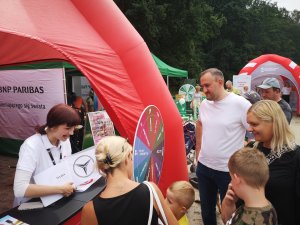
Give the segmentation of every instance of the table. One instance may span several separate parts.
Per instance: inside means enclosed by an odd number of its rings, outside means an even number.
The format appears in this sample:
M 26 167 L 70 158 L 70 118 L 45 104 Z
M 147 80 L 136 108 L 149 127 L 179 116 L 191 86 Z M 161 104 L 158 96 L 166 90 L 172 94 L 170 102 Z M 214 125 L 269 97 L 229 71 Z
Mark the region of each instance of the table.
M 13 208 L 1 214 L 0 213 L 0 218 L 4 217 L 5 215 L 9 215 L 31 225 L 57 225 L 61 224 L 68 225 L 74 225 L 79 224 L 80 220 L 81 210 L 85 204 L 91 200 L 95 197 L 102 191 L 105 186 L 105 179 L 106 178 L 102 177 L 84 192 L 76 192 L 69 197 L 65 197 L 56 202 L 49 206 L 41 209 L 23 210 L 22 211 L 18 210 L 18 207 Z

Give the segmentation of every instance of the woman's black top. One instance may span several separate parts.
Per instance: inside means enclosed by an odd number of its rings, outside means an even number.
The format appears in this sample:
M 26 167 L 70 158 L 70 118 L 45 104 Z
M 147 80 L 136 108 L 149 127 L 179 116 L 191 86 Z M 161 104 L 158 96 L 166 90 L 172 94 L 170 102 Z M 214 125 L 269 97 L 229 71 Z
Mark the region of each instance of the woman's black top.
M 281 157 L 275 160 L 269 164 L 270 177 L 266 185 L 265 190 L 266 197 L 273 205 L 276 210 L 278 217 L 278 224 L 285 225 L 300 225 L 300 148 L 298 145 L 295 150 L 284 153 Z M 257 148 L 267 156 L 270 152 L 270 149 L 264 147 L 260 142 Z
M 142 183 L 132 190 L 122 195 L 116 197 L 110 198 L 102 198 L 99 196 L 93 200 L 94 209 L 99 224 L 104 225 L 147 225 L 148 220 L 149 216 L 150 198 L 150 193 L 148 187 Z M 151 225 L 158 225 L 158 216 L 156 211 L 153 206 L 153 213 Z

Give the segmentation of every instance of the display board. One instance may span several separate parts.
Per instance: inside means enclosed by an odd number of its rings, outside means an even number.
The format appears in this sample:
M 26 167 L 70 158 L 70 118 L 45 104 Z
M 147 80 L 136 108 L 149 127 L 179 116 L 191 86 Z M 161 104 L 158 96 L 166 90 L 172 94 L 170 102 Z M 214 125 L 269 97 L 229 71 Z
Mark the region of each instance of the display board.
M 105 110 L 102 111 L 90 112 L 89 111 L 88 116 L 89 120 L 93 138 L 94 143 L 96 146 L 98 142 L 105 136 L 110 136 L 115 135 L 115 132 L 113 123 Z
M 249 92 L 251 89 L 251 76 L 244 74 L 240 74 L 242 75 L 233 75 L 233 86 L 238 89 L 239 89 L 240 93 L 243 93 L 244 91 L 243 89 L 246 84 L 249 88 Z

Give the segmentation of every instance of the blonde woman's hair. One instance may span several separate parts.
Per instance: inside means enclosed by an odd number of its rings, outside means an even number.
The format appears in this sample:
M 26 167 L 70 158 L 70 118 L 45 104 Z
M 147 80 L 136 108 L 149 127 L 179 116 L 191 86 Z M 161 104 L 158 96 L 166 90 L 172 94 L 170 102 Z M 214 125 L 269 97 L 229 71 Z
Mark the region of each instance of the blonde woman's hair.
M 293 149 L 295 145 L 295 137 L 289 125 L 284 113 L 278 103 L 272 100 L 261 100 L 252 105 L 249 109 L 247 113 L 251 112 L 260 120 L 272 123 L 273 127 L 273 136 L 271 142 L 271 149 L 276 152 L 279 152 L 283 147 L 287 147 Z M 259 143 L 257 141 L 254 145 L 254 147 L 257 147 Z
M 195 192 L 193 187 L 189 182 L 185 181 L 176 181 L 169 186 L 168 190 L 175 194 L 175 200 L 182 206 L 183 206 L 187 209 L 189 209 L 195 200 Z
M 100 140 L 97 146 L 95 154 L 98 169 L 105 174 L 110 173 L 122 163 L 125 159 L 128 154 L 128 153 L 132 151 L 132 147 L 127 141 L 127 140 L 122 137 L 118 136 L 106 136 Z
M 269 169 L 267 161 L 263 153 L 254 148 L 245 147 L 235 152 L 230 158 L 228 163 L 228 167 L 231 174 L 236 174 L 242 178 L 248 185 L 254 188 L 264 188 L 269 178 Z

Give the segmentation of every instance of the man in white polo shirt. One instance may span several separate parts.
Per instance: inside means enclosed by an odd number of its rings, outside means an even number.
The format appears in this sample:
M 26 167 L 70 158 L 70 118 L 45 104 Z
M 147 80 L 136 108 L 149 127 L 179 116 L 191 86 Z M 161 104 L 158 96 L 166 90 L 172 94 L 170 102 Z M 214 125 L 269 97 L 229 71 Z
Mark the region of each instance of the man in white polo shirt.
M 244 98 L 235 94 L 227 92 L 224 88 L 224 77 L 222 72 L 214 67 L 206 70 L 200 74 L 200 83 L 206 96 L 206 100 L 204 100 L 200 106 L 199 113 L 199 119 L 197 122 L 197 127 L 200 127 L 201 132 L 197 132 L 197 140 L 201 139 L 201 148 L 196 150 L 196 155 L 198 162 L 196 173 L 198 180 L 198 184 L 200 195 L 201 211 L 204 225 L 216 225 L 216 207 L 217 193 L 219 192 L 222 201 L 226 193 L 228 185 L 231 180 L 227 164 L 230 157 L 233 153 L 243 147 L 246 130 L 248 126 L 246 119 L 246 113 L 252 104 Z

